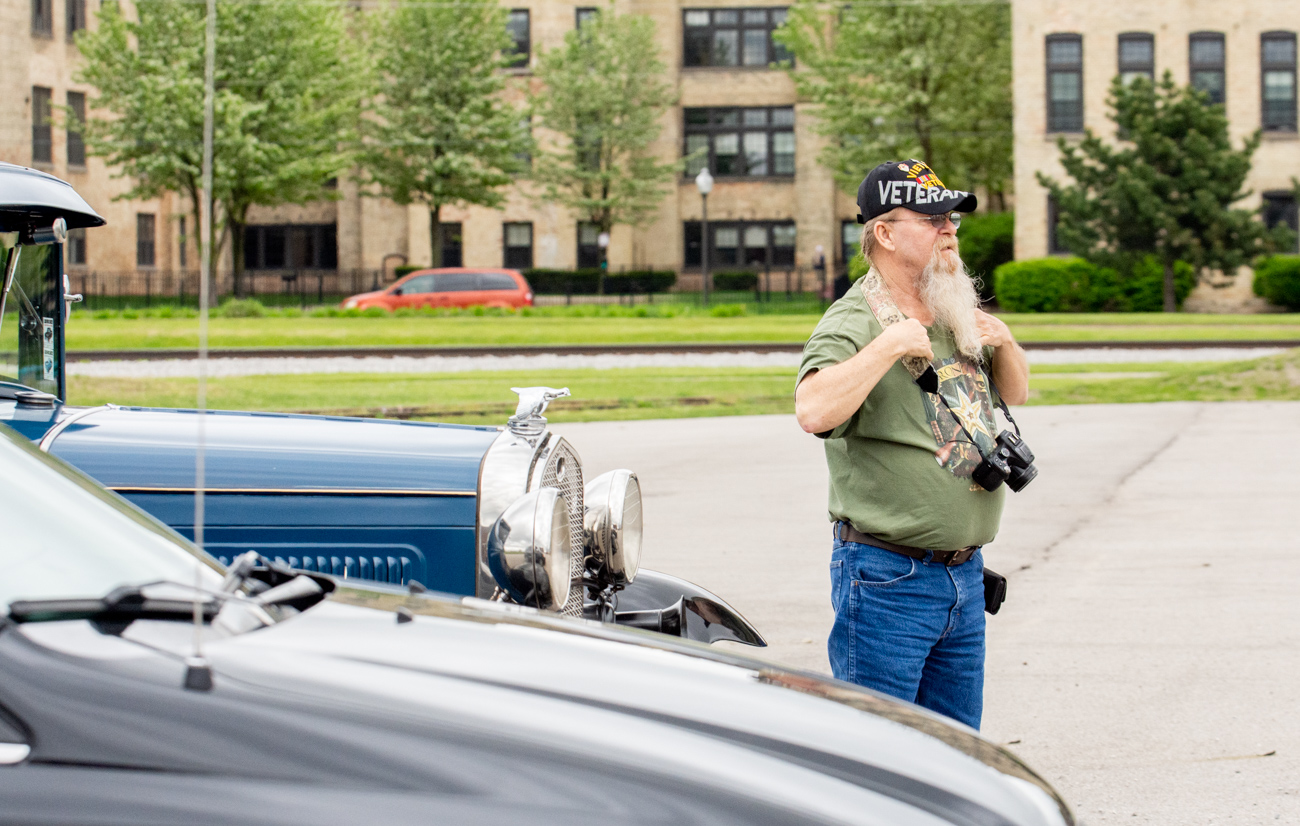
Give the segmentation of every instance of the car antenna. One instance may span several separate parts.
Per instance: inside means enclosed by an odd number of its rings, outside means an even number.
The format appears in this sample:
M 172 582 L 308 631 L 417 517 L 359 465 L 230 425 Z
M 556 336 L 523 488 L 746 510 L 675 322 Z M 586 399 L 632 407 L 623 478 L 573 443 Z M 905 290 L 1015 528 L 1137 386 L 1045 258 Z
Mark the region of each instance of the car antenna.
M 200 214 L 200 254 L 199 331 L 197 391 L 197 435 L 195 461 L 195 544 L 201 553 L 204 549 L 205 426 L 208 341 L 212 239 L 215 42 L 216 28 L 215 0 L 207 0 L 206 18 L 204 109 L 202 172 L 202 206 Z M 209 691 L 213 686 L 213 674 L 211 666 L 201 652 L 202 616 L 202 563 L 198 562 L 194 595 L 194 644 L 191 656 L 187 658 L 184 685 L 188 690 Z

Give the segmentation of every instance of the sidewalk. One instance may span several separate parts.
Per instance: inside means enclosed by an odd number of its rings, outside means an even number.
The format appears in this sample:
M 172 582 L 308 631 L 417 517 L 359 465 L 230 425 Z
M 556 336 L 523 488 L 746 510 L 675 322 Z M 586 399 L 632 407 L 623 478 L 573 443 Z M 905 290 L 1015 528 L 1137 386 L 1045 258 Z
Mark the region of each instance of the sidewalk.
M 987 564 L 1010 577 L 1008 603 L 990 622 L 985 734 L 1011 747 L 1060 789 L 1086 824 L 1288 823 L 1300 821 L 1300 541 L 1295 525 L 1300 497 L 1300 403 L 1255 403 L 1116 405 L 1029 408 L 1016 412 L 1042 473 L 1028 489 L 1009 496 L 1001 536 L 986 552 Z M 620 465 L 637 470 L 646 494 L 645 566 L 678 574 L 715 590 L 755 622 L 772 644 L 760 657 L 826 672 L 825 641 L 831 618 L 828 590 L 829 529 L 824 517 L 826 477 L 820 442 L 798 430 L 791 416 L 583 424 L 557 427 L 581 453 L 589 476 Z

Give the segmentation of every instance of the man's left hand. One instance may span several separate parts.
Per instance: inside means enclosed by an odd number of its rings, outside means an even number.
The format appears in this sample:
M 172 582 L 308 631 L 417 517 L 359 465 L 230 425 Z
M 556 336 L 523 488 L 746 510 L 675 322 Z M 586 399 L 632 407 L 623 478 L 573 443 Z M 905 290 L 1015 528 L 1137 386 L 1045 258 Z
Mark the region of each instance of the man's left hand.
M 982 345 L 990 346 L 996 349 L 1015 341 L 1008 326 L 998 318 L 981 310 L 975 309 L 977 328 L 979 332 Z

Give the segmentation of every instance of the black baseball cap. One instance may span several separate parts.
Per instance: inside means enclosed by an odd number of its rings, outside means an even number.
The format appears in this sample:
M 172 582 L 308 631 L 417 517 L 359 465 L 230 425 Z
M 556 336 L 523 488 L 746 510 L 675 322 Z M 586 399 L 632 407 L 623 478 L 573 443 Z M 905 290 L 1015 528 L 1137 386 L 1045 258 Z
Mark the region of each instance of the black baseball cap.
M 973 212 L 977 206 L 976 196 L 970 192 L 947 189 L 930 167 L 922 161 L 913 159 L 905 161 L 891 161 L 880 164 L 871 171 L 859 186 L 857 200 L 860 212 L 856 221 L 862 224 L 897 207 L 904 207 L 922 214 L 933 215 L 955 211 L 961 213 Z

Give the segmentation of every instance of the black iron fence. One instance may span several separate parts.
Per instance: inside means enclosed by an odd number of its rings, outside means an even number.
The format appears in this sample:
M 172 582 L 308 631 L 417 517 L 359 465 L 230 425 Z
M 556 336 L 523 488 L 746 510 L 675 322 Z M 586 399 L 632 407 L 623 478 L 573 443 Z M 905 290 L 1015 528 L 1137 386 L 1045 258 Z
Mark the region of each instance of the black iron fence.
M 199 271 L 138 270 L 130 271 L 80 271 L 71 268 L 67 271 L 71 292 L 83 294 L 86 308 L 147 307 L 157 305 L 197 306 L 200 280 Z M 243 294 L 269 305 L 310 305 L 336 303 L 350 295 L 383 288 L 389 281 L 381 270 L 305 270 L 249 271 L 244 274 Z M 232 274 L 222 273 L 213 279 L 211 303 L 215 305 L 235 294 Z
M 644 270 L 610 272 L 601 277 L 599 271 L 531 271 L 538 304 L 673 302 L 700 303 L 704 279 L 699 271 Z M 115 271 L 68 269 L 71 292 L 84 295 L 84 310 L 183 306 L 198 307 L 199 271 L 141 270 Z M 394 278 L 382 270 L 348 269 L 250 270 L 244 274 L 243 297 L 254 298 L 266 306 L 299 306 L 336 305 L 349 296 L 386 287 Z M 785 267 L 755 271 L 716 271 L 711 279 L 713 300 L 759 304 L 804 303 L 823 300 L 829 285 L 820 271 Z M 223 272 L 214 279 L 211 303 L 214 307 L 235 295 L 232 274 Z

